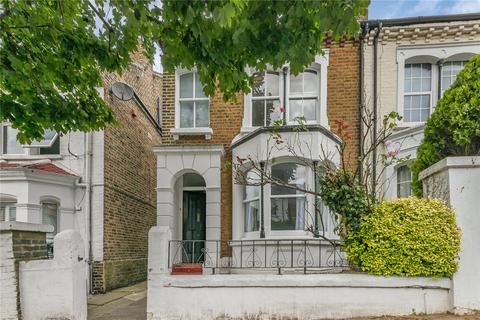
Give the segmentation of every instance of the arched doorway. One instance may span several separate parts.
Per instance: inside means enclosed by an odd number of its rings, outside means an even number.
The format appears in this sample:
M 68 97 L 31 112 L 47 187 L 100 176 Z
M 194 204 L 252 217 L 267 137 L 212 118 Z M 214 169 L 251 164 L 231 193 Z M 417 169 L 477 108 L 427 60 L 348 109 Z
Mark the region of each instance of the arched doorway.
M 185 173 L 181 178 L 183 179 L 182 196 L 182 240 L 184 240 L 184 262 L 199 263 L 204 263 L 204 254 L 206 235 L 206 199 L 205 180 L 199 174 L 193 173 Z

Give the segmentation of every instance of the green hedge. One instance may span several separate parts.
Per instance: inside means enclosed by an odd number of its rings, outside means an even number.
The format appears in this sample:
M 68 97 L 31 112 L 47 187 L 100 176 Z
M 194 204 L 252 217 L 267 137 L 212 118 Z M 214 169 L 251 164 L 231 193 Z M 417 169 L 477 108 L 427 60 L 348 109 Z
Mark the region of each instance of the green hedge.
M 424 140 L 417 150 L 417 159 L 412 163 L 413 181 L 413 190 L 415 195 L 422 196 L 422 183 L 418 179 L 419 173 L 425 169 L 446 157 L 451 156 L 459 156 L 480 155 L 480 54 L 470 59 L 458 75 L 453 85 L 444 93 L 442 98 L 438 102 L 435 110 L 426 123 Z
M 372 213 L 362 218 L 360 230 L 356 235 L 357 240 L 346 247 L 347 253 L 350 261 L 359 262 L 361 270 L 373 274 L 381 275 L 426 276 L 440 277 L 445 276 L 452 276 L 458 267 L 457 255 L 460 249 L 460 231 L 456 224 L 454 212 L 438 199 L 426 199 L 410 197 L 398 199 L 391 201 L 385 201 L 375 207 Z

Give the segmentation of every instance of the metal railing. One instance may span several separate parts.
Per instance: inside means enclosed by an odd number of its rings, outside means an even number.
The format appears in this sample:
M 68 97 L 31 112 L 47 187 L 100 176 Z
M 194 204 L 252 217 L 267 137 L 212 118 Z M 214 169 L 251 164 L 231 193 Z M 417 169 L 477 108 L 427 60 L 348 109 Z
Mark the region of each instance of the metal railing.
M 168 256 L 169 268 L 176 264 L 195 263 L 201 263 L 205 269 L 211 269 L 214 274 L 216 270 L 255 269 L 272 269 L 281 274 L 284 269 L 299 269 L 304 273 L 311 271 L 322 271 L 322 269 L 345 269 L 349 267 L 345 254 L 342 250 L 342 243 L 338 240 L 310 239 L 301 240 L 295 239 L 262 239 L 258 240 L 170 240 L 168 248 Z

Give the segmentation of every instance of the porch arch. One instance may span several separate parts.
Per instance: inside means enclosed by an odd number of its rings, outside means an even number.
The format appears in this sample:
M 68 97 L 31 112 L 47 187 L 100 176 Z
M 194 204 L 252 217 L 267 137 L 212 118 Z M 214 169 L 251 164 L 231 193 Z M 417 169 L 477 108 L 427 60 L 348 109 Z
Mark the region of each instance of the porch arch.
M 178 234 L 178 226 L 177 219 L 181 212 L 179 209 L 178 188 L 177 183 L 178 179 L 187 173 L 195 173 L 201 176 L 205 180 L 206 203 L 206 240 L 220 240 L 221 230 L 221 160 L 224 151 L 222 145 L 197 146 L 165 146 L 153 148 L 157 158 L 157 226 L 168 226 L 172 232 L 172 238 L 175 240 L 181 240 L 181 234 Z

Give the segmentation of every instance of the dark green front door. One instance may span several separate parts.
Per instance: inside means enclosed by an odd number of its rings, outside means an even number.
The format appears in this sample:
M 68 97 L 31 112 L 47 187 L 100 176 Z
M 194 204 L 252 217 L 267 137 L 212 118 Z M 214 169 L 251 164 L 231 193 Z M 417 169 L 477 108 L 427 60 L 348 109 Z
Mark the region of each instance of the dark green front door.
M 205 243 L 204 242 L 206 234 L 206 195 L 204 191 L 183 191 L 183 240 L 190 240 L 185 242 L 183 257 L 184 263 L 202 263 L 204 260 L 204 256 L 203 251 Z

